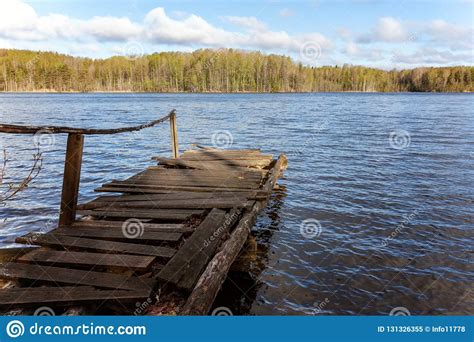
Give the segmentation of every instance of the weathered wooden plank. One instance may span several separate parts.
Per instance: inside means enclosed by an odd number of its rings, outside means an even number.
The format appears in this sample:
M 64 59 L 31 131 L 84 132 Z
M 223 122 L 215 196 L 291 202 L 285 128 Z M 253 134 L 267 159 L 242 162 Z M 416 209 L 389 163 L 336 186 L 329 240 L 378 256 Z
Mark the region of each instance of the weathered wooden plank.
M 263 173 L 267 173 L 267 170 L 253 169 L 249 168 L 249 169 L 222 170 L 212 170 L 212 174 L 207 170 L 191 169 L 169 168 L 161 166 L 151 166 L 146 169 L 147 173 L 151 172 L 161 174 L 174 175 L 179 176 L 184 175 L 207 176 L 225 177 L 229 176 L 236 177 L 257 177 Z
M 181 168 L 165 168 L 162 166 L 152 166 L 147 168 L 146 175 L 159 175 L 165 177 L 185 177 L 198 178 L 200 177 L 205 178 L 209 178 L 213 176 L 217 178 L 225 178 L 232 177 L 237 179 L 248 180 L 259 179 L 266 174 L 269 170 L 261 169 L 248 168 L 240 169 L 210 170 L 191 169 Z
M 22 307 L 46 305 L 69 305 L 79 303 L 89 303 L 116 300 L 124 301 L 125 300 L 136 301 L 146 299 L 149 295 L 149 289 L 132 291 L 124 290 L 103 290 L 88 286 L 55 287 L 42 287 L 14 288 L 4 289 L 0 290 L 0 307 L 5 307 L 9 306 Z
M 257 201 L 251 210 L 244 215 L 232 233 L 229 239 L 224 242 L 219 251 L 209 263 L 199 279 L 180 314 L 185 315 L 202 315 L 208 313 L 217 294 L 223 283 L 232 264 L 238 255 L 248 237 L 251 228 L 255 222 L 258 214 L 265 206 L 267 201 Z M 287 159 L 285 155 L 281 155 L 273 167 L 263 189 L 272 190 L 280 174 L 287 166 Z
M 209 192 L 213 193 L 230 192 L 241 193 L 247 195 L 256 193 L 257 195 L 266 194 L 259 190 L 249 189 L 245 189 L 227 188 L 223 187 L 219 188 L 215 187 L 191 187 L 169 186 L 143 186 L 139 187 L 127 185 L 120 186 L 112 185 L 108 185 L 95 189 L 96 192 L 114 192 L 137 193 L 145 194 L 148 193 L 156 193 L 179 192 Z
M 20 262 L 28 262 L 39 263 L 69 265 L 73 266 L 110 267 L 126 269 L 131 269 L 139 271 L 146 271 L 154 261 L 156 257 L 148 256 L 144 256 L 117 254 L 108 254 L 83 252 L 61 251 L 51 250 L 43 248 L 39 248 L 22 256 L 17 260 Z
M 110 195 L 101 196 L 88 203 L 109 202 L 116 202 L 143 201 L 156 201 L 179 200 L 183 198 L 192 199 L 224 199 L 232 198 L 245 200 L 246 199 L 253 200 L 262 198 L 266 198 L 264 194 L 257 195 L 257 192 L 221 192 L 217 193 L 201 192 L 172 192 L 164 194 L 146 194 L 140 195 L 136 194 L 128 195 Z
M 249 183 L 243 184 L 235 183 L 230 181 L 216 182 L 186 181 L 180 182 L 169 182 L 161 180 L 145 179 L 135 179 L 137 180 L 114 181 L 107 183 L 103 184 L 104 187 L 116 186 L 123 187 L 133 187 L 144 188 L 144 187 L 175 189 L 198 188 L 198 189 L 211 187 L 211 188 L 242 189 L 242 190 L 253 189 L 257 189 L 260 185 L 256 182 Z
M 193 175 L 181 176 L 170 176 L 158 174 L 144 174 L 146 175 L 134 176 L 120 181 L 125 182 L 136 182 L 134 183 L 149 182 L 171 184 L 179 185 L 198 186 L 216 186 L 216 184 L 222 184 L 245 187 L 246 186 L 251 186 L 255 184 L 258 184 L 262 177 L 255 177 L 251 179 L 232 177 L 194 177 Z
M 200 160 L 204 161 L 213 160 L 259 160 L 272 161 L 272 155 L 266 154 L 249 154 L 245 155 L 237 154 L 234 155 L 230 154 L 226 154 L 218 153 L 220 154 L 212 153 L 189 153 L 185 152 L 180 158 L 186 160 Z
M 143 222 L 141 224 L 145 231 L 150 232 L 157 232 L 180 233 L 188 233 L 194 231 L 194 228 L 190 227 L 186 227 L 182 224 L 156 224 Z M 63 227 L 73 227 L 71 228 L 80 227 L 89 227 L 97 229 L 107 228 L 111 228 L 122 229 L 126 221 L 115 221 L 95 220 L 91 220 L 85 221 L 78 221 L 74 222 L 71 226 L 60 226 Z
M 126 275 L 91 271 L 87 271 L 68 268 L 63 268 L 51 266 L 33 265 L 22 263 L 11 262 L 0 268 L 0 277 L 11 279 L 24 279 L 49 282 L 57 284 L 67 284 L 95 286 L 101 288 L 109 288 L 116 289 L 144 291 L 148 289 L 150 293 L 153 287 L 151 280 L 135 277 L 131 277 Z
M 191 161 L 180 159 L 171 159 L 160 157 L 153 157 L 153 159 L 164 165 L 175 166 L 183 167 L 188 168 L 206 170 L 244 170 L 250 167 L 264 167 L 269 165 L 269 161 L 252 160 L 238 161 L 239 160 L 233 161 L 226 160 L 214 161 Z
M 77 210 L 78 214 L 85 215 L 89 215 L 99 217 L 108 217 L 131 218 L 135 218 L 142 219 L 140 218 L 150 219 L 173 220 L 182 221 L 193 215 L 200 215 L 204 212 L 201 210 L 182 210 L 178 209 L 170 210 L 163 209 L 153 210 L 116 209 L 112 208 L 108 208 L 107 210 Z
M 194 149 L 187 150 L 184 152 L 189 153 L 213 153 L 218 154 L 216 153 L 227 154 L 240 154 L 238 155 L 245 154 L 261 154 L 261 150 L 259 149 L 242 149 L 238 150 L 222 149 L 211 148 L 207 147 L 208 148 Z
M 50 234 L 38 234 L 30 233 L 24 236 L 16 238 L 16 243 L 22 243 L 39 245 L 44 246 L 56 246 L 72 248 L 77 248 L 89 250 L 101 251 L 127 254 L 144 255 L 168 258 L 173 256 L 176 252 L 176 250 L 172 248 L 121 242 L 100 240 L 65 236 Z
M 138 176 L 133 176 L 124 180 L 131 181 L 138 181 L 136 180 L 144 181 L 166 182 L 173 183 L 183 182 L 190 183 L 201 182 L 204 184 L 225 183 L 242 185 L 258 183 L 262 179 L 261 175 L 251 176 L 253 177 L 235 176 L 228 176 L 220 175 L 213 177 L 211 173 L 209 176 L 197 176 L 192 174 L 184 175 L 168 175 L 164 173 L 158 173 L 150 171 L 150 173 L 143 174 Z
M 224 222 L 221 222 L 211 236 L 204 243 L 204 248 L 202 249 L 197 257 L 191 259 L 184 275 L 177 284 L 178 287 L 186 290 L 191 291 L 208 263 L 214 255 L 218 246 L 223 239 L 227 238 L 227 235 L 230 229 L 237 221 L 242 211 L 241 209 L 233 209 L 230 213 L 226 215 Z
M 125 202 L 127 201 L 115 202 L 98 202 L 79 205 L 77 210 L 83 210 L 105 208 L 125 208 L 170 209 L 174 208 L 177 209 L 204 209 L 215 208 L 228 209 L 236 207 L 240 208 L 249 206 L 251 201 L 244 199 L 235 199 L 231 198 L 223 199 L 218 199 L 208 198 L 208 199 L 186 200 L 188 199 L 176 200 L 150 201 L 133 201 Z
M 175 242 L 180 240 L 182 236 L 182 233 L 164 232 L 151 232 L 142 226 L 137 228 L 136 232 L 131 236 L 127 233 L 126 226 L 122 229 L 118 229 L 114 227 L 102 227 L 100 230 L 93 227 L 83 227 L 75 226 L 69 228 L 65 227 L 61 227 L 54 230 L 47 234 L 50 234 L 93 238 L 108 239 L 122 239 L 138 241 L 164 241 Z
M 157 275 L 160 280 L 173 283 L 181 288 L 189 290 L 190 284 L 194 283 L 207 262 L 214 252 L 218 242 L 227 233 L 229 226 L 225 220 L 225 211 L 218 209 L 213 209 L 190 237 L 178 251 L 176 254 Z

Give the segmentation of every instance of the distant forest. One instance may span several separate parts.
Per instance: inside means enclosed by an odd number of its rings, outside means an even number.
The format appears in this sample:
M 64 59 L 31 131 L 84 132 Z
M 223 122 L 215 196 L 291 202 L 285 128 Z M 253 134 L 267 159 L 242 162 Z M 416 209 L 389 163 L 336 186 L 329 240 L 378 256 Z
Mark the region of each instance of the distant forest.
M 457 66 L 455 67 L 419 68 L 408 70 L 394 70 L 388 71 L 352 65 L 311 67 L 293 61 L 290 57 L 229 49 L 201 49 L 191 53 L 179 52 L 164 52 L 132 58 L 120 56 L 102 59 L 79 58 L 56 53 L 19 50 L 0 49 L 0 91 L 17 92 L 33 91 L 80 92 L 102 91 L 147 92 L 337 92 L 341 91 L 386 92 L 414 91 L 419 92 L 451 92 L 474 91 L 474 67 Z

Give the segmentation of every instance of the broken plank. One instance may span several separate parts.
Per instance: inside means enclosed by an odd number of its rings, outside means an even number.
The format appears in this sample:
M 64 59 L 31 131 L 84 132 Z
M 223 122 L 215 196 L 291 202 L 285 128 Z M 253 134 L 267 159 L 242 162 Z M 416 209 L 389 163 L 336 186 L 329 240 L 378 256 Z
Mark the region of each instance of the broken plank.
M 156 201 L 179 200 L 183 198 L 192 199 L 221 199 L 225 200 L 229 198 L 233 198 L 241 200 L 250 199 L 250 200 L 267 198 L 261 195 L 257 196 L 257 193 L 248 192 L 244 193 L 238 192 L 221 192 L 217 193 L 201 192 L 171 192 L 173 193 L 161 194 L 144 194 L 140 195 L 136 194 L 126 195 L 118 195 L 100 196 L 88 203 L 112 202 L 116 203 L 134 201 Z
M 141 224 L 145 231 L 150 232 L 158 232 L 181 233 L 188 233 L 194 231 L 193 227 L 186 227 L 182 224 L 157 224 L 141 222 L 143 223 Z M 87 220 L 82 221 L 78 221 L 74 222 L 71 226 L 62 226 L 60 227 L 91 227 L 99 229 L 112 227 L 117 229 L 121 229 L 127 221 L 117 221 L 95 220 Z
M 213 209 L 204 220 L 196 229 L 196 230 L 178 251 L 175 255 L 157 275 L 160 280 L 172 283 L 183 289 L 190 290 L 190 286 L 196 281 L 207 262 L 213 255 L 218 242 L 228 231 L 232 222 L 226 219 L 225 211 L 218 209 Z
M 268 162 L 272 160 L 272 155 L 257 154 L 243 155 L 216 154 L 210 153 L 198 153 L 200 154 L 192 153 L 185 153 L 179 157 L 184 160 L 199 160 L 206 161 L 217 160 L 242 161 L 246 160 L 253 161 L 253 160 L 268 161 Z
M 250 189 L 257 189 L 260 185 L 256 182 L 254 182 L 245 184 L 241 184 L 224 181 L 225 182 L 210 182 L 208 183 L 196 181 L 170 182 L 158 180 L 146 179 L 138 179 L 136 180 L 114 181 L 107 183 L 103 184 L 104 187 L 110 186 L 131 187 L 136 187 L 140 188 L 144 187 L 151 188 L 156 188 L 160 189 L 165 188 L 181 189 L 192 188 L 196 188 L 200 189 L 205 188 L 216 188 L 237 189 L 237 190 L 241 189 L 245 190 Z
M 231 198 L 223 199 L 218 199 L 208 198 L 208 199 L 186 200 L 188 199 L 174 200 L 152 201 L 106 202 L 98 202 L 80 205 L 78 207 L 79 210 L 87 209 L 110 208 L 126 208 L 169 209 L 175 208 L 176 209 L 204 209 L 215 208 L 228 209 L 236 207 L 238 208 L 249 207 L 251 202 L 245 199 L 235 199 Z
M 125 239 L 129 240 L 132 239 L 136 241 L 164 241 L 175 242 L 180 240 L 182 236 L 182 233 L 162 232 L 151 232 L 142 226 L 138 227 L 132 226 L 130 229 L 136 228 L 136 234 L 131 236 L 126 225 L 121 230 L 114 227 L 102 227 L 100 230 L 92 227 L 79 227 L 77 226 L 68 228 L 63 226 L 52 231 L 48 234 L 95 238 L 108 239 Z M 135 231 L 131 232 L 135 233 Z
M 149 193 L 157 193 L 180 192 L 209 192 L 217 194 L 223 192 L 231 192 L 240 193 L 244 195 L 257 193 L 255 194 L 259 195 L 264 193 L 260 190 L 246 189 L 242 189 L 219 187 L 221 188 L 213 187 L 192 187 L 170 186 L 146 186 L 120 185 L 105 185 L 99 188 L 95 189 L 96 192 L 117 192 L 136 193 L 140 193 L 144 194 Z
M 238 171 L 243 170 L 248 170 L 249 167 L 263 167 L 268 166 L 271 162 L 250 161 L 246 161 L 242 162 L 238 161 L 233 162 L 227 161 L 189 161 L 181 159 L 171 159 L 160 157 L 153 157 L 153 159 L 164 165 L 184 167 L 187 168 L 205 170 L 210 170 L 208 171 L 217 170 L 225 171 L 228 170 L 234 170 Z
M 99 217 L 112 217 L 146 219 L 176 220 L 182 221 L 193 215 L 199 215 L 204 212 L 201 210 L 165 210 L 161 209 L 155 210 L 133 210 L 108 208 L 107 210 L 78 210 L 77 213 L 81 215 L 87 215 Z
M 127 269 L 131 269 L 139 271 L 146 271 L 154 261 L 156 257 L 148 256 L 144 256 L 117 254 L 110 254 L 83 252 L 61 251 L 51 250 L 43 248 L 40 248 L 26 254 L 17 260 L 21 262 L 56 264 L 76 266 L 106 267 L 110 267 Z
M 0 268 L 0 277 L 11 279 L 26 279 L 36 281 L 43 281 L 58 284 L 64 284 L 85 285 L 94 286 L 102 288 L 106 288 L 143 291 L 147 290 L 152 291 L 152 283 L 150 280 L 136 277 L 125 276 L 127 275 L 73 269 L 50 266 L 32 265 L 28 264 L 11 262 Z
M 89 286 L 78 286 L 58 287 L 42 287 L 14 288 L 4 289 L 0 290 L 0 306 L 4 307 L 9 306 L 21 307 L 47 305 L 69 305 L 79 303 L 102 303 L 103 301 L 120 300 L 120 301 L 127 300 L 134 301 L 146 299 L 149 295 L 149 289 L 136 291 L 118 290 L 105 290 L 99 289 Z
M 54 246 L 100 251 L 120 253 L 126 254 L 145 255 L 169 258 L 175 254 L 176 250 L 172 248 L 121 242 L 100 240 L 65 236 L 50 234 L 38 234 L 30 233 L 24 236 L 16 238 L 16 243 L 24 243 L 33 245 L 50 246 Z

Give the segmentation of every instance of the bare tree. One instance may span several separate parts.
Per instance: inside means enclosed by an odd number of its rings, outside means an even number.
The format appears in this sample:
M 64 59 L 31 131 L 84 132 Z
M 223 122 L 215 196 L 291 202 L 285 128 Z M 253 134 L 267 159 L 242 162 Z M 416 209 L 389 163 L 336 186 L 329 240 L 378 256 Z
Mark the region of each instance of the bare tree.
M 12 182 L 4 183 L 5 177 L 6 179 L 8 161 L 6 149 L 2 151 L 3 156 L 3 160 L 2 167 L 0 171 L 0 206 L 4 206 L 8 200 L 10 200 L 17 194 L 22 191 L 26 189 L 33 180 L 37 177 L 40 172 L 42 168 L 43 157 L 39 147 L 37 147 L 36 153 L 33 154 L 33 160 L 32 165 L 27 174 L 20 182 L 16 183 Z

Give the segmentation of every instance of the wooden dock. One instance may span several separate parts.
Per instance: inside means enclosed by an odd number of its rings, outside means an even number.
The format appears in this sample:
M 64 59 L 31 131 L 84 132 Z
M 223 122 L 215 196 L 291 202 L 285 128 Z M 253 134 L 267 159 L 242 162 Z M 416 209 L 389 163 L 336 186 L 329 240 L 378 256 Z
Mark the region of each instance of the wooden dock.
M 33 134 L 40 131 L 69 134 L 67 146 L 60 217 L 57 228 L 43 234 L 33 232 L 16 239 L 17 243 L 28 244 L 30 248 L 21 249 L 3 260 L 0 270 L 0 277 L 9 281 L 7 287 L 0 290 L 0 308 L 4 311 L 21 308 L 32 309 L 42 306 L 59 307 L 78 306 L 89 308 L 85 312 L 94 313 L 104 307 L 121 305 L 117 313 L 132 314 L 136 303 L 148 303 L 164 314 L 208 314 L 232 264 L 241 250 L 259 213 L 265 206 L 280 174 L 288 163 L 284 154 L 276 158 L 259 150 L 221 150 L 199 146 L 180 155 L 177 137 L 176 115 L 173 110 L 168 116 L 140 126 L 111 130 L 91 130 L 62 127 L 29 127 L 10 125 L 0 125 L 0 133 Z M 115 134 L 139 130 L 153 126 L 167 120 L 171 123 L 172 158 L 154 157 L 155 165 L 126 179 L 111 181 L 96 189 L 102 194 L 88 203 L 77 204 L 84 134 Z

